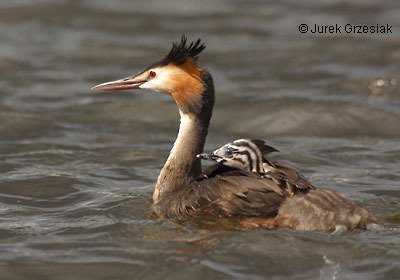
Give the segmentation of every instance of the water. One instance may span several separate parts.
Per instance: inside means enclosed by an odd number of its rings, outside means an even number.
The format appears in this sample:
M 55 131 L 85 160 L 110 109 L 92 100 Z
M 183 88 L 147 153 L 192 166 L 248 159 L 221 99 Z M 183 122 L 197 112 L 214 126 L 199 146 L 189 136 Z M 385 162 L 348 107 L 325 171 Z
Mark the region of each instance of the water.
M 400 6 L 396 1 L 304 1 L 300 4 L 283 1 L 279 3 L 258 0 L 250 1 L 150 1 L 145 4 L 128 1 L 2 1 L 0 5 L 0 156 L 0 279 L 188 279 L 293 279 L 400 279 L 400 105 L 399 54 Z M 176 106 L 168 97 L 149 92 L 95 93 L 88 91 L 95 84 L 134 74 L 164 54 L 183 32 L 191 39 L 202 37 L 208 46 L 200 62 L 213 73 L 217 91 L 217 102 L 206 147 L 210 150 L 240 137 L 261 137 L 283 152 L 282 157 L 298 166 L 314 185 L 340 191 L 376 215 L 386 229 L 380 231 L 358 232 L 337 236 L 313 232 L 309 233 L 281 230 L 247 232 L 219 230 L 151 218 L 152 193 L 156 179 L 176 136 L 178 121 Z M 393 24 L 393 34 L 300 34 L 297 28 L 302 24 Z

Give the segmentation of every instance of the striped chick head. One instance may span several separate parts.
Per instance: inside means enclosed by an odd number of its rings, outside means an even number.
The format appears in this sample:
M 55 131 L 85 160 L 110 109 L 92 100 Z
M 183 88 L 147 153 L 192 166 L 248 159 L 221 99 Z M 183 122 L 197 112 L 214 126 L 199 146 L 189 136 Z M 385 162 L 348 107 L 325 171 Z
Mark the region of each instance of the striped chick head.
M 265 145 L 264 141 L 256 139 L 257 140 L 243 139 L 239 139 L 227 144 L 226 144 L 212 152 L 208 153 L 198 154 L 197 158 L 215 161 L 215 162 L 222 163 L 223 165 L 251 172 L 255 172 L 260 173 L 264 172 L 263 161 L 263 154 L 269 153 L 277 150 L 269 146 Z M 267 151 L 260 149 L 260 145 L 262 145 L 270 149 Z

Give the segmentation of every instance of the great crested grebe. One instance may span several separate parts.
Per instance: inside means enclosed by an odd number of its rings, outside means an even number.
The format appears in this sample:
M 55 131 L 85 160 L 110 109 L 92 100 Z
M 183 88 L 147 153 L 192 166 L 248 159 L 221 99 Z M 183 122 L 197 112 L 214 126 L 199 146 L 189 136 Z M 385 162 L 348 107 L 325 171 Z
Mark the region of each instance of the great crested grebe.
M 201 163 L 197 155 L 202 153 L 214 105 L 214 85 L 210 73 L 197 64 L 198 56 L 205 48 L 200 39 L 189 44 L 184 34 L 179 43 L 174 43 L 172 48 L 166 56 L 134 76 L 94 86 L 92 89 L 107 90 L 146 89 L 168 94 L 173 98 L 178 106 L 180 115 L 180 125 L 177 138 L 166 162 L 159 175 L 153 195 L 155 213 L 160 217 L 176 220 L 187 220 L 191 217 L 211 216 L 235 219 L 239 222 L 251 221 L 254 226 L 266 224 L 300 230 L 334 231 L 339 225 L 350 230 L 356 228 L 365 229 L 369 223 L 375 223 L 375 218 L 365 210 L 336 192 L 329 190 L 315 188 L 292 168 L 281 166 L 281 171 L 275 174 L 279 178 L 272 178 L 265 176 L 268 172 L 262 176 L 256 172 L 231 167 L 220 164 L 203 174 L 201 168 Z M 297 175 L 301 184 L 293 181 L 293 174 Z M 291 184 L 290 189 L 285 184 Z

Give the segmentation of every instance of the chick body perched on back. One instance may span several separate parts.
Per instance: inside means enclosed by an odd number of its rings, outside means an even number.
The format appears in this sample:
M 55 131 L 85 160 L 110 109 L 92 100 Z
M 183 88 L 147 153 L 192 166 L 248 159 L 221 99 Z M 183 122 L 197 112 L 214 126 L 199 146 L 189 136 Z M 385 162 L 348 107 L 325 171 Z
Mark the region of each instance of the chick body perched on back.
M 211 160 L 226 166 L 250 172 L 256 173 L 268 180 L 271 180 L 283 190 L 292 195 L 299 190 L 313 189 L 314 188 L 308 180 L 304 176 L 300 174 L 298 169 L 289 163 L 283 162 L 271 162 L 266 156 L 270 153 L 280 151 L 266 144 L 265 141 L 257 139 L 239 139 L 226 144 L 210 153 L 206 153 L 198 154 L 197 157 L 201 159 Z

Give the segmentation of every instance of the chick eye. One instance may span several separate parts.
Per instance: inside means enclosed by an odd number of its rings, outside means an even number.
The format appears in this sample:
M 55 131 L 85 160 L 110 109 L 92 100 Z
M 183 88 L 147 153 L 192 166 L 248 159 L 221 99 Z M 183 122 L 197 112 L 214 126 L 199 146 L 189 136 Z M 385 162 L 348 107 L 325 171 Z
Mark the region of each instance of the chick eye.
M 150 70 L 149 75 L 151 78 L 157 77 L 155 76 L 157 75 L 156 72 L 152 71 L 151 71 Z
M 230 147 L 226 149 L 225 153 L 228 155 L 232 155 L 237 153 L 238 151 L 238 149 Z

